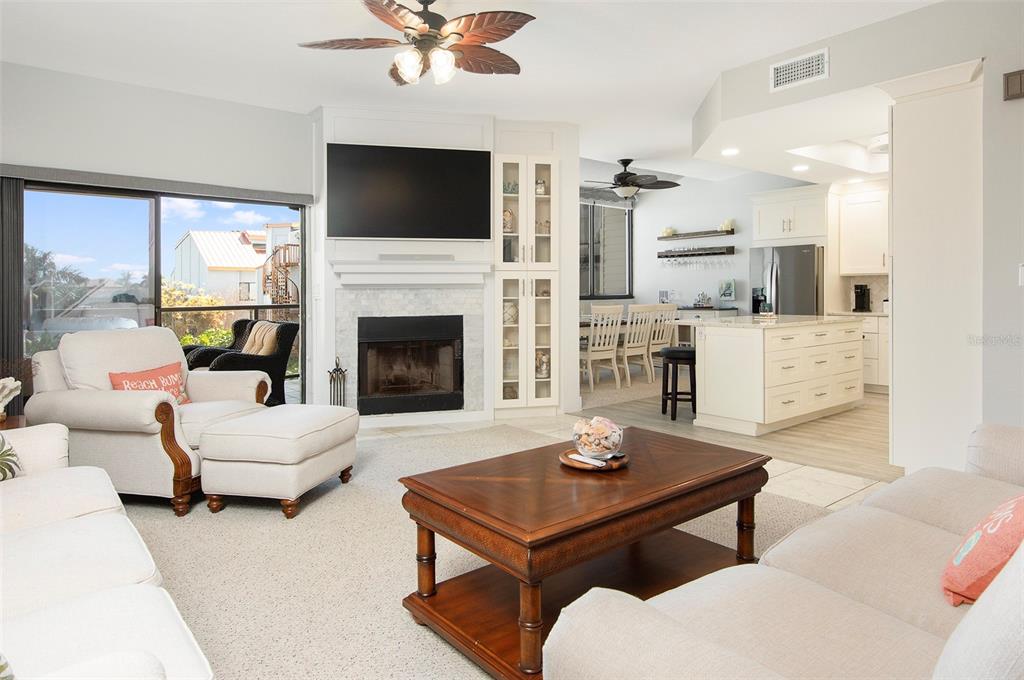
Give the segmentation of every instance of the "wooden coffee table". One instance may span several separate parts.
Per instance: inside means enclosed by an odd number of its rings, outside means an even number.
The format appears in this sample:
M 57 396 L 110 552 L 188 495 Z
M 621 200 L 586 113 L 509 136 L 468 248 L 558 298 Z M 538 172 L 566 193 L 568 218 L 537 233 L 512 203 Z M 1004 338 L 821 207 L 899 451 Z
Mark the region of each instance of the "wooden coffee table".
M 536 678 L 542 669 L 542 643 L 562 608 L 593 587 L 615 588 L 645 599 L 722 568 L 753 560 L 754 499 L 769 477 L 764 468 L 770 457 L 635 428 L 626 428 L 622 450 L 630 455 L 629 467 L 611 472 L 580 471 L 560 465 L 557 456 L 572 445 L 563 443 L 402 478 L 407 490 L 402 503 L 417 525 L 418 588 L 402 601 L 417 622 L 431 628 L 496 678 Z M 676 530 L 671 527 L 732 503 L 738 503 L 737 551 Z M 435 584 L 435 532 L 492 563 L 444 582 Z

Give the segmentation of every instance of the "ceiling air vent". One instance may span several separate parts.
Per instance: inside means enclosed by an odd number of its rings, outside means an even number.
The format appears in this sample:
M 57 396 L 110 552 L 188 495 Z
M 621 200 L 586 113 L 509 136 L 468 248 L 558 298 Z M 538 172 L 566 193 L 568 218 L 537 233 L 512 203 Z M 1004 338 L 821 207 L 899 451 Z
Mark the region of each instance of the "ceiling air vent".
M 828 47 L 823 49 L 782 62 L 770 66 L 770 91 L 775 91 L 819 80 L 829 78 L 829 64 Z

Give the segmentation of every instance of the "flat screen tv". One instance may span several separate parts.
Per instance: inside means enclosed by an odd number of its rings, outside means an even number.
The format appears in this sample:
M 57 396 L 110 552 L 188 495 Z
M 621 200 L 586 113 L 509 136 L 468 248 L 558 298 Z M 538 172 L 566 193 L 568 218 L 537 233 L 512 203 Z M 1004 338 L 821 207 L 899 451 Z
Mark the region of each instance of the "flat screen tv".
M 328 237 L 477 240 L 490 238 L 491 220 L 491 154 L 485 151 L 390 147 L 342 144 L 327 144 L 327 189 Z

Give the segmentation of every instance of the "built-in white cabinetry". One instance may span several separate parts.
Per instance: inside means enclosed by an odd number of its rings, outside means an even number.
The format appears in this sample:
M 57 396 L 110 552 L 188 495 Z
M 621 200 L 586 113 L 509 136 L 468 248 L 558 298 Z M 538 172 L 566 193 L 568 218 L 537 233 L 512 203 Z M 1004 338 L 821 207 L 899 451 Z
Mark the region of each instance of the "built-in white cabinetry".
M 847 193 L 839 197 L 839 275 L 889 274 L 888 256 L 889 224 L 888 190 L 872 190 L 854 193 Z
M 557 404 L 558 346 L 557 275 L 550 272 L 498 272 L 496 276 L 498 296 L 498 337 L 501 344 L 497 374 L 500 378 L 496 405 L 500 407 L 548 406 Z
M 752 241 L 768 241 L 782 239 L 827 237 L 828 227 L 828 185 L 814 185 L 804 187 L 752 194 L 754 231 Z
M 863 345 L 864 381 L 866 385 L 889 386 L 889 317 L 868 317 L 863 320 Z
M 498 353 L 496 408 L 558 405 L 557 385 L 559 366 L 557 296 L 558 281 L 556 271 L 558 264 L 559 208 L 558 204 L 559 178 L 557 161 L 553 158 L 522 155 L 495 155 L 495 247 L 497 306 L 496 320 L 498 331 L 495 336 L 501 344 Z
M 558 162 L 551 158 L 520 155 L 495 155 L 495 162 L 495 222 L 494 235 L 496 268 L 500 270 L 556 270 L 558 258 Z

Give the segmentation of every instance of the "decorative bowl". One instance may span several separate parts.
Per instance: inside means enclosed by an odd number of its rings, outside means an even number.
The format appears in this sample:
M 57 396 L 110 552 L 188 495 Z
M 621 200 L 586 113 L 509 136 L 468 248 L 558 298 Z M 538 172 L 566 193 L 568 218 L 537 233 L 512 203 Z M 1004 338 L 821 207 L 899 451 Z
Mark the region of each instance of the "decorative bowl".
M 605 418 L 598 416 L 590 420 L 581 419 L 573 426 L 573 443 L 578 452 L 582 455 L 601 460 L 607 460 L 619 453 L 621 447 L 623 431 L 617 424 Z

